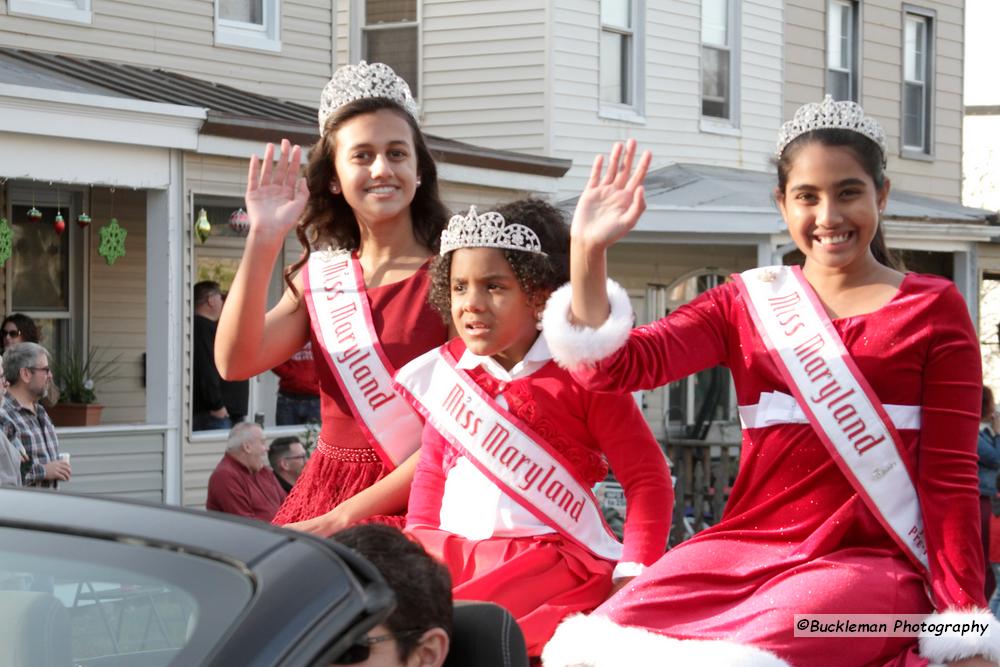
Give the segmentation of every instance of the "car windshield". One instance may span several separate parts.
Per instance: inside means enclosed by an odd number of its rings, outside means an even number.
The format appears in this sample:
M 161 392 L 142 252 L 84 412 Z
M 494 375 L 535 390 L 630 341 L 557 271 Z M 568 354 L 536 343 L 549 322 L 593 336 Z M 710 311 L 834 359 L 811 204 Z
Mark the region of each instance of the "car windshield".
M 82 667 L 191 665 L 202 664 L 248 603 L 253 593 L 253 582 L 242 569 L 218 561 L 159 546 L 12 528 L 0 528 L 0 664 L 11 658 L 19 665 L 78 665 Z

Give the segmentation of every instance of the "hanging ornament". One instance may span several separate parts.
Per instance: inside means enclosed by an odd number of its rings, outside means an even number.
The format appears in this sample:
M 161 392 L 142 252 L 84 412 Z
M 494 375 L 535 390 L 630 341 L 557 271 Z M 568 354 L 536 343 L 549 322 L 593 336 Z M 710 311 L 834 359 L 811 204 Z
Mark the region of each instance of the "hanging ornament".
M 30 221 L 35 222 L 39 221 L 43 216 L 42 212 L 33 205 L 27 212 L 27 216 Z
M 201 243 L 204 244 L 210 235 L 212 230 L 211 224 L 208 219 L 206 209 L 202 208 L 199 211 L 195 226 L 195 233 Z
M 112 265 L 121 257 L 125 256 L 126 252 L 125 247 L 125 241 L 128 231 L 120 226 L 116 218 L 111 218 L 108 224 L 104 225 L 99 231 L 100 239 L 100 243 L 98 252 L 106 261 L 108 265 Z
M 78 215 L 77 219 L 77 223 L 80 228 L 83 229 L 89 226 L 91 222 L 91 217 L 87 213 L 83 212 Z
M 6 217 L 0 217 L 0 266 L 2 266 L 10 259 L 12 252 L 13 232 Z
M 60 211 L 57 213 L 54 219 L 54 230 L 57 235 L 61 235 L 65 230 L 66 226 L 65 221 Z
M 238 234 L 245 235 L 249 229 L 249 215 L 241 208 L 240 208 L 232 213 L 229 219 L 229 227 Z

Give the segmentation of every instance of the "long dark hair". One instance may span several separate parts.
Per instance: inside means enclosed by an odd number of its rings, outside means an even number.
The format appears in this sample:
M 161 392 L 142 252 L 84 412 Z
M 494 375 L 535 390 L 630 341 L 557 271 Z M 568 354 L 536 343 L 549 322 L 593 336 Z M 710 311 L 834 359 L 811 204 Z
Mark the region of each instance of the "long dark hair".
M 36 323 L 30 316 L 20 313 L 13 313 L 4 318 L 0 327 L 5 327 L 7 323 L 12 323 L 19 329 L 22 342 L 40 343 L 40 333 Z M 2 343 L 6 344 L 6 339 L 3 339 Z
M 448 221 L 448 212 L 440 197 L 436 165 L 422 132 L 413 117 L 398 104 L 387 98 L 365 98 L 342 105 L 327 118 L 322 138 L 311 148 L 305 174 L 310 195 L 302 218 L 295 231 L 304 249 L 302 257 L 285 270 L 285 282 L 294 289 L 290 277 L 307 262 L 313 246 L 319 243 L 329 243 L 335 248 L 354 251 L 360 246 L 360 229 L 354 213 L 342 193 L 332 194 L 329 185 L 337 175 L 334 164 L 335 138 L 338 129 L 354 117 L 384 109 L 396 112 L 406 121 L 412 130 L 417 162 L 417 173 L 421 182 L 410 205 L 411 218 L 415 237 L 423 245 L 433 251 L 437 251 L 441 232 Z
M 819 143 L 825 146 L 844 146 L 852 151 L 864 170 L 872 179 L 877 191 L 881 191 L 885 184 L 884 159 L 880 147 L 875 142 L 863 135 L 852 130 L 829 128 L 808 131 L 797 137 L 785 147 L 780 156 L 774 161 L 777 169 L 778 190 L 784 194 L 787 184 L 787 179 L 796 155 L 803 147 L 812 143 Z M 870 246 L 873 255 L 878 262 L 896 270 L 902 270 L 901 264 L 885 243 L 881 218 Z

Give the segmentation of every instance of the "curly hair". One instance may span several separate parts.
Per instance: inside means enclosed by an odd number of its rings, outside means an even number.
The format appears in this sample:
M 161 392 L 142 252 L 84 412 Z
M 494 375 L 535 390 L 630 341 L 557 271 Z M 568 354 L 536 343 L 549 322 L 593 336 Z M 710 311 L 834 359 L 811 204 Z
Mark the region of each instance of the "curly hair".
M 545 256 L 524 251 L 501 249 L 517 279 L 521 290 L 527 294 L 530 300 L 540 306 L 553 291 L 569 280 L 569 259 L 570 239 L 569 228 L 561 211 L 545 201 L 535 198 L 527 198 L 498 206 L 494 210 L 502 215 L 508 224 L 520 224 L 530 228 L 538 235 Z M 452 324 L 450 286 L 451 251 L 434 259 L 430 269 L 431 285 L 428 299 L 430 304 L 442 317 L 446 325 Z
M 309 195 L 303 216 L 296 229 L 296 234 L 304 249 L 302 257 L 285 270 L 285 281 L 292 289 L 292 276 L 307 262 L 312 249 L 319 243 L 330 243 L 334 248 L 356 251 L 360 243 L 360 230 L 354 213 L 342 193 L 332 194 L 329 185 L 337 175 L 334 162 L 336 133 L 345 123 L 357 116 L 386 109 L 396 112 L 411 127 L 417 162 L 417 172 L 421 182 L 410 205 L 411 218 L 416 239 L 430 250 L 436 252 L 441 232 L 447 223 L 448 211 L 440 197 L 436 165 L 422 132 L 414 119 L 397 103 L 387 98 L 365 98 L 342 105 L 327 118 L 322 138 L 311 148 L 305 172 Z

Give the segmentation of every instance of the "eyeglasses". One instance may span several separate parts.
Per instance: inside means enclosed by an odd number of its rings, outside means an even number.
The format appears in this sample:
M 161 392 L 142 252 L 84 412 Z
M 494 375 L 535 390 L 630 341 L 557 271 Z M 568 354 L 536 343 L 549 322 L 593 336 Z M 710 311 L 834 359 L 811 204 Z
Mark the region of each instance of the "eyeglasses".
M 9 330 L 5 329 L 1 331 L 3 337 L 15 338 L 21 336 L 21 331 L 18 329 Z
M 52 372 L 51 367 L 26 367 L 26 369 L 35 372 L 43 372 L 51 376 Z
M 371 647 L 376 644 L 395 639 L 417 636 L 421 635 L 421 631 L 413 630 L 411 631 L 405 631 L 395 634 L 389 634 L 374 636 L 368 636 L 359 638 L 342 653 L 337 659 L 333 660 L 331 664 L 340 665 L 357 664 L 365 661 L 370 657 Z

